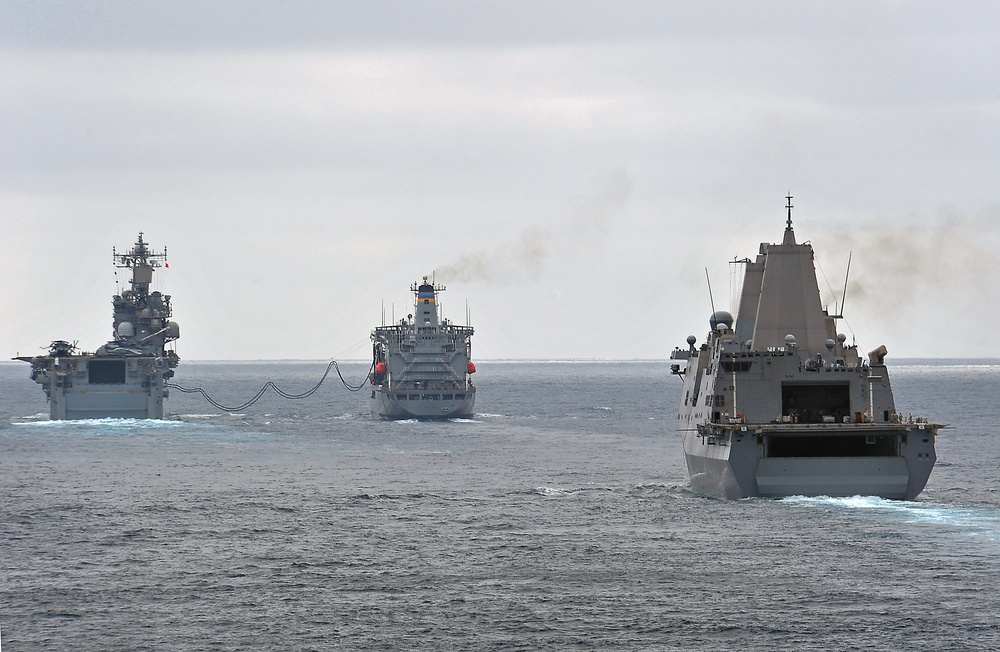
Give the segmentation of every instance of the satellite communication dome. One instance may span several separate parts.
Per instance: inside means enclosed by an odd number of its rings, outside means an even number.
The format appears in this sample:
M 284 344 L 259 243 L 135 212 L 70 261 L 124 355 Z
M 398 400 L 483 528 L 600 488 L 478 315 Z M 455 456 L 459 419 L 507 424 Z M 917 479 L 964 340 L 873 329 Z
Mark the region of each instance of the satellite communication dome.
M 710 320 L 710 325 L 713 330 L 716 330 L 720 324 L 724 325 L 727 329 L 731 329 L 734 321 L 733 315 L 727 311 L 722 310 L 714 312 Z

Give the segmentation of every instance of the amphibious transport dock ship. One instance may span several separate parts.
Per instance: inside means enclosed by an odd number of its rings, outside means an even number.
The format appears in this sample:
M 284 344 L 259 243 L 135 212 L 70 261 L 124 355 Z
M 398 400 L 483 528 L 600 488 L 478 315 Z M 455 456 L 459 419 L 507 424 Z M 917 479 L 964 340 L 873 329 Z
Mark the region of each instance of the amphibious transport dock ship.
M 445 287 L 429 282 L 425 276 L 422 283 L 414 283 L 411 288 L 415 295 L 414 312 L 394 325 L 377 327 L 372 334 L 374 359 L 371 380 L 372 415 L 391 419 L 468 417 L 473 416 L 476 390 L 470 376 L 477 370 L 471 359 L 472 327 L 455 325 L 446 319 L 440 319 L 438 296 Z
M 161 253 L 153 253 L 139 232 L 138 241 L 127 253 L 119 254 L 113 250 L 114 266 L 131 271 L 130 288 L 113 298 L 114 316 L 113 339 L 92 353 L 76 353 L 76 347 L 63 340 L 52 342 L 47 355 L 14 358 L 32 364 L 31 378 L 41 385 L 47 395 L 51 420 L 105 418 L 125 418 L 158 419 L 163 417 L 163 403 L 168 391 L 163 384 L 172 376 L 179 360 L 175 352 L 165 348 L 167 343 L 179 338 L 179 326 L 168 318 L 172 315 L 170 296 L 149 290 L 154 271 L 166 262 L 166 249 Z
M 822 309 L 810 243 L 797 244 L 793 230 L 789 195 L 787 224 L 781 244 L 762 243 L 756 261 L 744 260 L 746 267 L 736 321 L 726 310 L 713 313 L 707 341 L 698 347 L 694 336 L 687 337 L 688 349 L 675 349 L 671 358 L 686 361 L 686 367 L 673 363 L 671 371 L 684 379 L 678 418 L 693 491 L 726 498 L 752 497 L 873 495 L 891 499 L 913 499 L 923 490 L 936 460 L 935 437 L 940 425 L 904 416 L 896 409 L 882 345 L 869 353 L 867 362 L 836 328 L 837 316 Z

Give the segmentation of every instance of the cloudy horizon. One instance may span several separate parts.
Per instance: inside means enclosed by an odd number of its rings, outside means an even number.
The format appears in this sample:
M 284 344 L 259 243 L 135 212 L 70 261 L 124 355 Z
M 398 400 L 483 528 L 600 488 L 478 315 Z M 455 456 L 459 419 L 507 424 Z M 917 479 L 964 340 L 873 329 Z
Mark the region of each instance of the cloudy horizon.
M 447 317 L 474 325 L 477 359 L 664 359 L 692 333 L 703 340 L 711 308 L 704 272 L 709 269 L 716 304 L 728 302 L 731 260 L 756 255 L 758 243 L 781 241 L 786 193 L 793 195 L 795 235 L 814 244 L 824 303 L 840 302 L 850 256 L 844 331 L 866 352 L 885 343 L 892 357 L 1000 357 L 988 325 L 1000 317 L 998 280 L 1000 123 L 1000 7 L 988 2 L 696 3 L 650 2 L 367 2 L 7 2 L 0 5 L 0 118 L 0 206 L 4 227 L 0 339 L 5 357 L 36 354 L 59 338 L 93 351 L 111 336 L 112 247 L 128 248 L 141 230 L 153 248 L 168 248 L 170 269 L 158 272 L 157 287 L 172 297 L 182 360 L 367 358 L 371 331 L 385 313 L 406 314 L 412 283 L 431 273 L 448 288 L 441 296 Z

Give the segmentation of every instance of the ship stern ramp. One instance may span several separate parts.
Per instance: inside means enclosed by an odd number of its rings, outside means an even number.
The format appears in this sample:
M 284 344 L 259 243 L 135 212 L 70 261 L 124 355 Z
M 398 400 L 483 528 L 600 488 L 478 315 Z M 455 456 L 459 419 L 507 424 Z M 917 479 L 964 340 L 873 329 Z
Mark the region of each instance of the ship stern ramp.
M 793 495 L 843 497 L 858 495 L 870 495 L 890 499 L 906 499 L 910 477 L 905 459 L 901 457 L 881 458 L 853 458 L 766 458 L 760 460 L 755 474 L 760 497 L 780 497 Z

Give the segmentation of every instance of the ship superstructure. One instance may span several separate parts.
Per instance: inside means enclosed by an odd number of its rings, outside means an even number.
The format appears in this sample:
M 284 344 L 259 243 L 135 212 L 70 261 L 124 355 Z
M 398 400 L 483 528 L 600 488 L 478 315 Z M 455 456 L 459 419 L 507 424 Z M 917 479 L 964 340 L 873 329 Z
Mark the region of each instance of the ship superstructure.
M 373 342 L 373 368 L 371 376 L 373 416 L 393 419 L 471 417 L 474 413 L 476 389 L 471 376 L 477 370 L 471 359 L 471 338 L 474 331 L 472 327 L 455 324 L 440 316 L 439 293 L 446 288 L 423 277 L 422 282 L 413 284 L 411 288 L 414 294 L 414 312 L 393 325 L 376 327 L 371 335 Z
M 923 490 L 936 460 L 935 437 L 940 425 L 902 414 L 896 407 L 885 361 L 887 350 L 883 345 L 870 352 L 867 360 L 837 332 L 837 318 L 822 307 L 810 243 L 796 243 L 789 195 L 787 224 L 781 244 L 762 243 L 756 259 L 743 261 L 746 267 L 736 320 L 725 310 L 711 315 L 709 337 L 698 347 L 694 336 L 687 337 L 688 347 L 675 349 L 671 357 L 687 364 L 672 364 L 672 372 L 684 379 L 678 417 L 693 491 L 726 498 L 758 496 L 820 495 L 833 496 L 871 495 L 894 499 L 913 499 Z
M 47 396 L 51 419 L 133 418 L 162 419 L 164 403 L 168 391 L 164 386 L 166 379 L 171 378 L 179 361 L 175 351 L 167 349 L 167 344 L 179 338 L 179 325 L 169 319 L 172 315 L 171 296 L 150 290 L 154 272 L 166 263 L 166 248 L 161 254 L 150 250 L 140 231 L 136 244 L 123 254 L 113 249 L 114 265 L 130 274 L 129 288 L 113 298 L 113 338 L 93 353 L 77 353 L 76 346 L 62 340 L 52 342 L 47 355 L 15 357 L 32 365 L 31 378 L 41 385 Z

